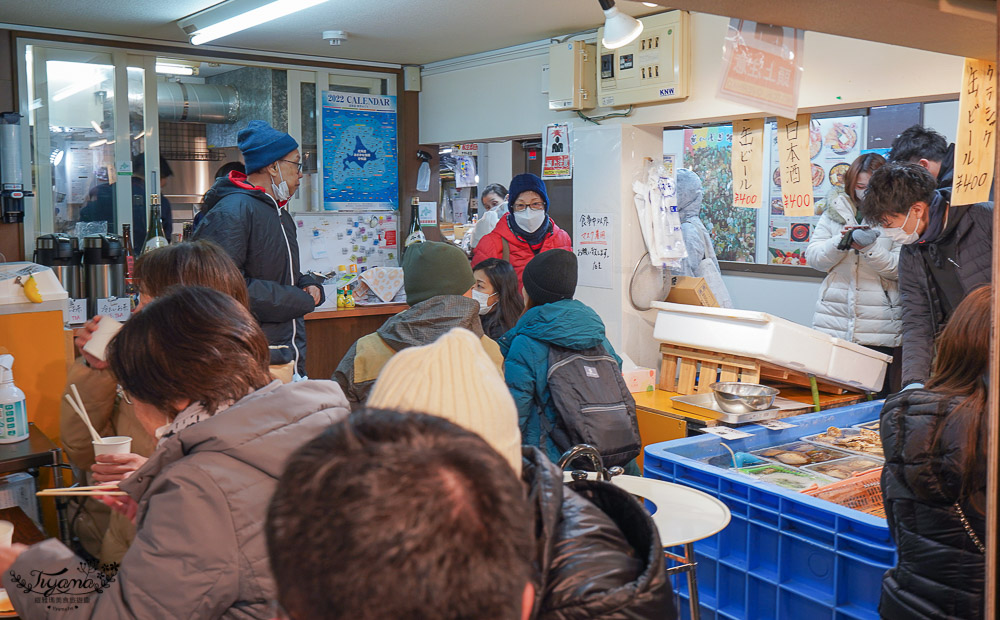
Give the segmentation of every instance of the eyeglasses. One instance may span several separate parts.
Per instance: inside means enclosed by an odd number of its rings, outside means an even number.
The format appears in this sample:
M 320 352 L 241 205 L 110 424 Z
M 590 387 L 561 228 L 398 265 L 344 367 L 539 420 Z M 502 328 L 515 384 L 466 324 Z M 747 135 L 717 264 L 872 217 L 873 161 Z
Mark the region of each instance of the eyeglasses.
M 297 166 L 299 172 L 301 173 L 303 168 L 303 164 L 301 161 L 297 162 L 296 161 L 288 160 L 281 159 L 280 161 L 288 163 L 292 163 L 292 164 Z
M 542 202 L 534 202 L 529 204 L 515 204 L 513 208 L 514 212 L 523 212 L 527 208 L 529 208 L 536 211 L 543 210 L 546 204 Z

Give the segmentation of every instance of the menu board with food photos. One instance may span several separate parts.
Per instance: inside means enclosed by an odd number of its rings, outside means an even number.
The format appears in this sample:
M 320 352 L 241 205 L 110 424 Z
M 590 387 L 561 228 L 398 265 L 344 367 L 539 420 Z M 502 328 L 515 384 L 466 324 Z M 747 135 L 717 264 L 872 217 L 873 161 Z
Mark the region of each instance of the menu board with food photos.
M 773 264 L 806 266 L 805 250 L 811 240 L 812 234 L 826 206 L 827 200 L 834 189 L 843 189 L 845 175 L 851 163 L 861 154 L 863 137 L 863 116 L 850 116 L 846 117 L 811 119 L 809 131 L 809 150 L 815 210 L 815 214 L 810 216 L 785 216 L 782 202 L 777 133 L 774 121 L 769 123 L 770 165 L 770 206 L 767 233 L 768 263 Z

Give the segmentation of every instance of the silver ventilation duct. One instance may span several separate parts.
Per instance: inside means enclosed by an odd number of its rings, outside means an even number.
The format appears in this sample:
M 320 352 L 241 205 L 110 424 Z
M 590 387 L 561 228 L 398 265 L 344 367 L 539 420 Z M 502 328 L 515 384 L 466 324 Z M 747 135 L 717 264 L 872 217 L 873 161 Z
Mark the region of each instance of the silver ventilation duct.
M 213 123 L 233 123 L 239 119 L 240 101 L 238 92 L 231 86 L 206 84 L 189 84 L 171 81 L 157 83 L 157 95 L 159 110 L 159 119 L 163 121 Z

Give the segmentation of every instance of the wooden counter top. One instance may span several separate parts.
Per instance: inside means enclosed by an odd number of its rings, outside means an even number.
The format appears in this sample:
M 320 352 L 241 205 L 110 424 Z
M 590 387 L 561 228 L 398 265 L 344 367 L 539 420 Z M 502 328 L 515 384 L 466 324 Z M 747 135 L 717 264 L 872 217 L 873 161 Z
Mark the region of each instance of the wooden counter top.
M 409 307 L 406 303 L 396 303 L 394 304 L 389 304 L 370 306 L 358 306 L 348 309 L 338 309 L 315 311 L 305 315 L 305 320 L 332 319 L 339 319 L 355 317 L 368 316 L 396 315 Z

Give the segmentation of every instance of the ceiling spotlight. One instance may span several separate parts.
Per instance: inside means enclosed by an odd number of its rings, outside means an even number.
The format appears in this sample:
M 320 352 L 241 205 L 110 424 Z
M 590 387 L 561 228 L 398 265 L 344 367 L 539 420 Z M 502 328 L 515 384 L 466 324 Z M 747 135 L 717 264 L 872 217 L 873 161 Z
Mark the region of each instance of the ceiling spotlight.
M 614 0 L 598 0 L 605 15 L 605 22 L 602 43 L 605 48 L 614 49 L 624 46 L 638 38 L 643 29 L 643 23 L 628 15 L 622 13 L 616 8 Z
M 657 4 L 652 2 L 642 2 L 642 5 L 653 8 L 661 6 Z

